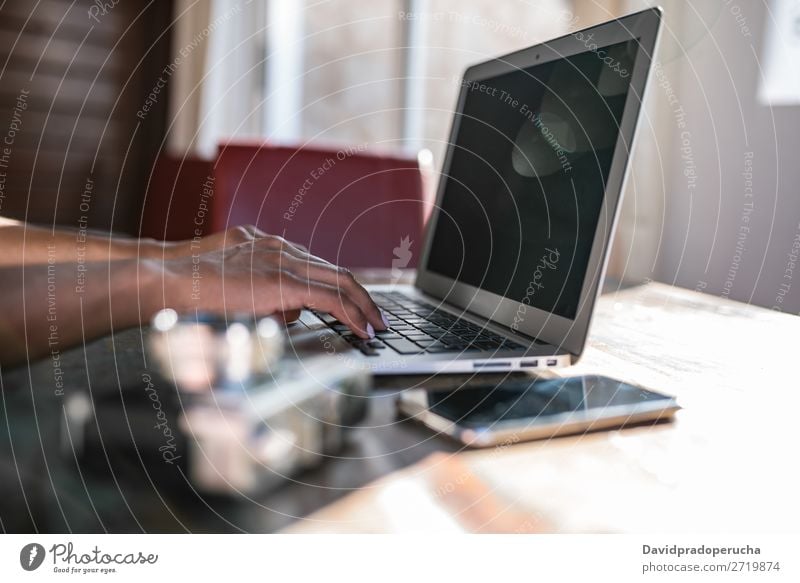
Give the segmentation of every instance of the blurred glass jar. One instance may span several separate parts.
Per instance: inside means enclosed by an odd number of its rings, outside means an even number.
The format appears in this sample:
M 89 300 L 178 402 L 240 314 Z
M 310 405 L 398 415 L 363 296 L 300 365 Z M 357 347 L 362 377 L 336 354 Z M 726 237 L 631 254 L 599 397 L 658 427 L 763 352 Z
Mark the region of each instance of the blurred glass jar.
M 154 316 L 149 341 L 149 351 L 162 375 L 171 381 L 183 391 L 197 392 L 243 386 L 262 379 L 271 374 L 285 351 L 286 336 L 280 324 L 272 318 L 257 319 L 246 316 L 236 316 L 226 320 L 206 314 L 179 315 L 174 309 L 163 309 Z
M 345 354 L 352 348 L 340 339 L 331 354 L 325 344 L 333 342 L 328 335 L 311 331 L 292 336 L 290 341 L 283 325 L 271 318 L 260 319 L 241 317 L 226 320 L 208 315 L 181 315 L 168 308 L 154 317 L 149 338 L 149 349 L 156 369 L 182 393 L 178 425 L 185 442 L 187 474 L 194 487 L 206 492 L 229 495 L 253 494 L 275 488 L 297 473 L 315 467 L 336 454 L 344 445 L 346 431 L 365 417 L 372 378 L 366 369 L 352 366 L 347 359 L 334 356 Z

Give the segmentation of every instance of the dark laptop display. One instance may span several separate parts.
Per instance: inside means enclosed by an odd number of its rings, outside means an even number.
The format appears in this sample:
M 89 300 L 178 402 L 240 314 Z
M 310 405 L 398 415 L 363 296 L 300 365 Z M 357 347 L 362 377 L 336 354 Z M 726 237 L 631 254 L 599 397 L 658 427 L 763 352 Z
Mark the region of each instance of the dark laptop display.
M 466 99 L 456 116 L 458 131 L 438 219 L 427 265 L 428 270 L 517 301 L 527 298 L 531 306 L 571 319 L 575 318 L 601 208 L 638 47 L 637 40 L 630 40 L 482 80 L 466 82 Z

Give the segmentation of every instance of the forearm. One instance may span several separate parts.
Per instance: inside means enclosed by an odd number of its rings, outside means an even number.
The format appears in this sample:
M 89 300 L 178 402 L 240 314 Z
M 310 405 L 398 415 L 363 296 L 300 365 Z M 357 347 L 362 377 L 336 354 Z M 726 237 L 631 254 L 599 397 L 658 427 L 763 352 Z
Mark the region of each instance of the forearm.
M 167 244 L 150 239 L 130 239 L 92 231 L 60 228 L 52 229 L 3 219 L 0 223 L 0 248 L 4 249 L 0 257 L 0 267 L 27 264 L 62 263 L 78 263 L 139 258 L 158 258 L 171 248 L 171 244 Z
M 161 307 L 161 293 L 153 293 L 163 284 L 155 262 L 139 262 L 135 260 L 87 263 L 83 272 L 77 272 L 75 265 L 70 263 L 19 266 L 0 268 L 0 313 L 5 314 L 0 323 L 0 364 L 7 365 L 32 360 L 107 334 L 113 329 L 126 329 L 148 321 L 154 312 Z
M 100 260 L 66 258 L 59 262 L 59 243 L 45 244 L 44 262 L 31 262 L 26 259 L 22 264 L 0 266 L 0 365 L 14 364 L 42 357 L 120 329 L 138 326 L 149 321 L 157 310 L 169 306 L 181 312 L 202 311 L 223 316 L 236 313 L 250 313 L 261 316 L 298 313 L 303 308 L 311 307 L 331 314 L 362 338 L 374 337 L 375 331 L 387 329 L 387 321 L 368 293 L 347 271 L 300 250 L 282 239 L 245 228 L 236 228 L 197 241 L 193 239 L 170 249 L 165 247 L 151 259 L 140 253 L 133 259 L 109 259 L 108 253 Z M 227 242 L 237 239 L 244 240 L 229 247 Z

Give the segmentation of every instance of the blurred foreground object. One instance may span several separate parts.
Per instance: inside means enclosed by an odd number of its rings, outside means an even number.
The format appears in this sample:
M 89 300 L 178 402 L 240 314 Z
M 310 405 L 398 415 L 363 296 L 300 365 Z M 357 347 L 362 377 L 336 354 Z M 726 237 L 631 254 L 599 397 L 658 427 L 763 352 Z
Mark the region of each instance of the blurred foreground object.
M 179 467 L 196 489 L 213 494 L 248 495 L 266 492 L 306 469 L 315 467 L 341 450 L 347 429 L 364 417 L 371 376 L 343 357 L 350 351 L 348 344 L 333 345 L 328 337 L 324 342 L 314 334 L 299 338 L 289 345 L 283 326 L 271 318 L 257 319 L 242 317 L 225 320 L 201 314 L 181 316 L 169 308 L 155 315 L 147 345 L 157 373 L 172 384 L 158 390 L 157 374 L 144 376 L 146 399 L 125 411 L 125 423 L 120 423 L 117 402 L 91 401 L 84 393 L 72 395 L 66 408 L 67 432 L 79 456 L 90 458 L 102 448 L 134 449 L 144 460 Z

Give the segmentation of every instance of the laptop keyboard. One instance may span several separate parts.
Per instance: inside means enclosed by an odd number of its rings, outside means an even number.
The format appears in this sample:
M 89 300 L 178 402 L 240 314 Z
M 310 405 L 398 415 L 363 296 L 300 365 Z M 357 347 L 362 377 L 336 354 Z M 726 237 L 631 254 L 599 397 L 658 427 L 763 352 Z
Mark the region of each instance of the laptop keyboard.
M 317 314 L 328 326 L 352 345 L 368 356 L 377 356 L 387 350 L 403 355 L 432 354 L 448 352 L 514 350 L 524 349 L 525 347 L 484 328 L 446 312 L 438 310 L 432 304 L 412 299 L 399 292 L 377 292 L 372 294 L 374 300 L 387 316 L 390 326 L 387 331 L 376 331 L 376 339 L 364 340 L 354 335 L 349 328 L 328 314 Z

